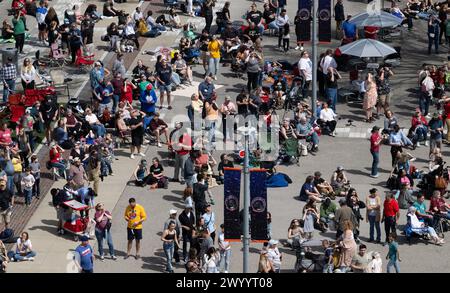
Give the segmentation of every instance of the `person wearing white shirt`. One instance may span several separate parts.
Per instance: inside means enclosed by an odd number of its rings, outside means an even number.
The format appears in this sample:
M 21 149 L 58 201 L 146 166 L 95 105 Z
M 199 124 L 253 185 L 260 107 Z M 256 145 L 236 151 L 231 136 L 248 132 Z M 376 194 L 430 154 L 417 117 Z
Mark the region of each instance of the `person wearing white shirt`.
M 24 61 L 23 65 L 21 69 L 21 77 L 23 89 L 34 89 L 35 85 L 36 71 L 29 58 L 25 58 Z
M 97 117 L 92 111 L 89 107 L 85 110 L 86 116 L 85 114 L 85 119 L 96 134 L 98 136 L 102 137 L 106 134 L 106 130 L 103 124 L 99 121 Z
M 287 14 L 285 9 L 283 9 L 280 14 L 277 18 L 276 20 L 276 24 L 279 29 L 278 36 L 278 48 L 279 50 L 283 50 L 282 47 L 282 43 L 284 32 L 284 27 L 288 22 L 289 24 L 289 18 Z
M 325 56 L 322 60 L 321 65 L 322 69 L 322 73 L 326 76 L 324 77 L 325 79 L 328 72 L 328 68 L 330 67 L 337 68 L 337 64 L 334 58 L 333 57 L 333 51 L 334 50 L 328 49 Z
M 334 137 L 335 135 L 335 131 L 336 125 L 337 123 L 335 119 L 337 116 L 332 109 L 329 108 L 327 102 L 324 102 L 323 105 L 322 109 L 320 112 L 320 117 L 322 129 L 326 128 L 329 135 Z
M 219 269 L 225 273 L 228 273 L 231 259 L 231 246 L 229 242 L 225 240 L 224 228 L 224 224 L 220 224 L 221 231 L 218 237 L 219 250 L 220 254 L 220 264 Z
M 203 272 L 206 273 L 219 273 L 218 267 L 217 266 L 220 260 L 220 256 L 214 247 L 210 247 L 205 255 L 204 254 L 203 261 Z
M 267 251 L 268 259 L 272 264 L 274 269 L 275 273 L 280 273 L 281 267 L 282 255 L 279 251 L 277 247 L 278 241 L 273 239 L 269 241 L 269 247 Z
M 144 19 L 144 16 L 140 8 L 141 7 L 136 7 L 136 9 L 134 13 L 133 14 L 133 20 L 137 23 L 140 19 Z
M 32 249 L 32 245 L 27 232 L 23 232 L 20 237 L 20 238 L 17 239 L 16 246 L 16 250 L 13 258 L 15 262 L 16 261 L 33 261 L 36 254 Z
M 309 54 L 306 50 L 301 53 L 301 57 L 298 63 L 298 67 L 300 72 L 300 75 L 304 78 L 304 82 L 302 90 L 302 98 L 306 98 L 312 78 L 312 63 L 310 57 L 309 59 Z

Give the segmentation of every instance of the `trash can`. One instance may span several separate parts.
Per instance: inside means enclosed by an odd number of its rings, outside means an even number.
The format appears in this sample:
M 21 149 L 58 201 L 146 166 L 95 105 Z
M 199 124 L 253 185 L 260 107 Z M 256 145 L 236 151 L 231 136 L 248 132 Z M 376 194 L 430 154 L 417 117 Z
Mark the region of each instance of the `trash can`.
M 1 49 L 0 52 L 2 55 L 2 65 L 6 64 L 7 62 L 7 58 L 12 56 L 13 62 L 16 66 L 17 72 L 18 70 L 18 50 L 15 48 L 4 48 L 6 49 Z

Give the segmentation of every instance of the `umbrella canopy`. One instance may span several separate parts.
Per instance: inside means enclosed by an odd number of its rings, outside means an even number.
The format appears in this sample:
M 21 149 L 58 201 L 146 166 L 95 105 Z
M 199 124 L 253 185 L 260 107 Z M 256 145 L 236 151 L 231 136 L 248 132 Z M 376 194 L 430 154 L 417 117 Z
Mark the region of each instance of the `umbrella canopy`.
M 349 22 L 354 24 L 358 27 L 370 26 L 383 27 L 391 27 L 396 26 L 401 24 L 402 20 L 398 17 L 384 11 L 379 11 L 379 13 L 370 13 L 366 12 L 358 14 L 352 17 Z
M 383 43 L 376 40 L 370 39 L 360 39 L 360 40 L 350 43 L 341 47 L 339 47 L 339 51 L 343 54 L 355 56 L 362 58 L 366 57 L 370 58 L 371 57 L 385 57 L 391 54 L 397 53 L 395 49 Z

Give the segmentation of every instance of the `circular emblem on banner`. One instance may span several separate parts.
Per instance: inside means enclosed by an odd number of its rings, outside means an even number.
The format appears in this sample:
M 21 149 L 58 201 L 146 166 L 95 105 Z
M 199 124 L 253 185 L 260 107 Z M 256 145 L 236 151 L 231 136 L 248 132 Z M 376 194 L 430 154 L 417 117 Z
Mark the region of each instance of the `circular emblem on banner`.
M 233 196 L 228 196 L 225 200 L 224 205 L 227 210 L 232 212 L 237 210 L 239 205 L 239 201 L 237 197 Z
M 319 13 L 319 17 L 321 21 L 326 21 L 330 20 L 331 16 L 330 11 L 327 9 L 321 9 Z
M 251 208 L 253 212 L 260 213 L 265 211 L 266 207 L 266 201 L 265 199 L 261 197 L 256 197 L 258 198 L 254 198 L 251 202 Z
M 301 9 L 299 13 L 299 17 L 300 19 L 306 21 L 304 20 L 309 20 L 310 18 L 310 13 L 309 9 L 305 8 Z

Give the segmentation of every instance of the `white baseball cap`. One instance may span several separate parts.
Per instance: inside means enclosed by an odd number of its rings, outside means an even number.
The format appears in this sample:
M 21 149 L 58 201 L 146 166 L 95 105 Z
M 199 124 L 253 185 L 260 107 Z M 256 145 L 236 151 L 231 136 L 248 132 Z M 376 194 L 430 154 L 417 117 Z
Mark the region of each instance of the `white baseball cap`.
M 172 209 L 169 211 L 169 215 L 176 214 L 177 212 L 177 210 Z

